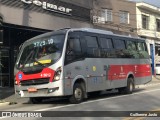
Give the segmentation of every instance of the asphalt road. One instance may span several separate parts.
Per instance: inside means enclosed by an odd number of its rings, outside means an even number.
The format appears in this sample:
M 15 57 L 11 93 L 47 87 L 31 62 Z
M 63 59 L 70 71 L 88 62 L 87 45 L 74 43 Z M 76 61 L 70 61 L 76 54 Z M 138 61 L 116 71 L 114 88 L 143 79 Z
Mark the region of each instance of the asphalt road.
M 134 93 L 129 95 L 119 95 L 116 91 L 105 94 L 99 95 L 101 96 L 91 97 L 84 102 L 80 104 L 69 104 L 68 100 L 64 99 L 60 99 L 54 100 L 52 99 L 44 101 L 42 104 L 38 104 L 34 105 L 27 102 L 22 103 L 24 104 L 19 104 L 7 106 L 0 107 L 0 111 L 49 111 L 55 111 L 48 114 L 52 115 L 57 111 L 77 111 L 77 112 L 81 111 L 160 111 L 160 85 L 155 85 L 144 87 L 137 89 L 136 89 Z M 56 119 L 54 120 L 65 119 L 71 119 L 75 120 L 79 119 L 88 120 L 95 120 L 100 119 L 100 118 L 96 118 L 92 116 L 95 116 L 96 112 L 93 112 L 93 114 L 91 114 L 90 113 L 91 117 L 76 118 L 59 118 L 61 117 L 55 118 L 47 117 L 47 120 Z M 116 119 L 129 120 L 134 118 L 123 116 L 125 117 L 107 118 L 101 118 L 102 119 L 112 119 L 112 120 Z M 34 120 L 43 119 L 45 118 L 29 118 L 30 120 Z M 76 112 L 70 112 L 72 113 L 67 114 L 70 116 L 74 116 Z M 138 118 L 139 120 L 144 119 L 150 119 L 152 118 L 140 117 L 142 118 Z M 9 118 L 13 120 L 19 120 L 16 118 Z M 113 117 L 116 116 L 116 112 L 115 113 L 113 112 Z M 61 116 L 63 117 L 63 112 L 60 112 Z M 8 118 L 2 118 L 8 120 L 10 119 Z M 159 119 L 155 117 L 154 117 L 153 119 Z M 24 117 L 23 120 L 28 119 Z M 22 118 L 18 118 L 21 119 L 22 119 Z

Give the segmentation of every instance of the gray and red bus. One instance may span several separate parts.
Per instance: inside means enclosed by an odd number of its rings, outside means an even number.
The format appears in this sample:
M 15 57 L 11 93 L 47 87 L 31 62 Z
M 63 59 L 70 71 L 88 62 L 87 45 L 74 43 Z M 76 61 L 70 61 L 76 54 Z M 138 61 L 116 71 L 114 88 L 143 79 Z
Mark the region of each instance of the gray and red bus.
M 71 103 L 79 103 L 88 97 L 88 93 L 98 92 L 101 91 L 114 89 L 118 89 L 119 92 L 128 93 L 132 93 L 136 85 L 146 84 L 152 80 L 150 61 L 146 44 L 144 39 L 136 38 L 128 36 L 119 35 L 115 34 L 110 31 L 101 30 L 89 28 L 79 28 L 75 29 L 70 28 L 66 29 L 63 29 L 52 32 L 46 33 L 26 41 L 22 46 L 18 55 L 14 71 L 15 75 L 15 90 L 16 94 L 20 97 L 29 97 L 32 102 L 35 103 L 40 102 L 44 99 L 48 97 L 68 97 Z

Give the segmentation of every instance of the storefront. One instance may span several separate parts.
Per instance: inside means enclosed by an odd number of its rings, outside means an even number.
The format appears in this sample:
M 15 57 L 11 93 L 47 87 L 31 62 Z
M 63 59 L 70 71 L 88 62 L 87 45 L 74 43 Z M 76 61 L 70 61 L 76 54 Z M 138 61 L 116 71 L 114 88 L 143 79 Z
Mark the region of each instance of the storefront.
M 82 3 L 80 6 L 76 4 L 70 2 L 65 2 L 61 0 L 7 0 L 3 0 L 0 4 L 0 59 L 0 86 L 13 86 L 14 84 L 13 68 L 18 50 L 19 46 L 25 41 L 30 38 L 35 36 L 49 31 L 54 30 L 71 27 L 93 27 L 90 23 L 90 9 L 91 7 L 88 1 L 84 0 L 84 8 Z
M 150 57 L 152 69 L 152 74 L 155 75 L 156 73 L 156 68 L 157 64 L 160 64 L 160 43 L 159 38 L 147 37 L 141 37 L 145 39 L 146 39 L 146 43 L 147 43 L 148 50 Z

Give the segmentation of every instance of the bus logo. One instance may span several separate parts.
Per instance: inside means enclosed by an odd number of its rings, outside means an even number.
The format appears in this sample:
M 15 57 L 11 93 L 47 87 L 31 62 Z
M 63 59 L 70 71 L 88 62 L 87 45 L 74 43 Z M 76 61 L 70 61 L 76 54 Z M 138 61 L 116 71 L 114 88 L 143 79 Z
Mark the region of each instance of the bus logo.
M 22 78 L 22 74 L 19 74 L 18 77 L 21 81 Z

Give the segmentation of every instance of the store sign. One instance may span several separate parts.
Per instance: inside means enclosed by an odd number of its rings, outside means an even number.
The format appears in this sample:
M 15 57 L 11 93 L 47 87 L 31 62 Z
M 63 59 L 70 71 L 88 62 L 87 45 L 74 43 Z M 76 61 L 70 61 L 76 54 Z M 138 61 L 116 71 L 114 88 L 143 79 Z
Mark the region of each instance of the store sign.
M 43 9 L 51 11 L 56 12 L 63 14 L 71 15 L 72 9 L 59 5 L 53 4 L 46 2 L 42 2 L 38 0 L 20 0 L 23 2 L 29 5 L 33 4 L 37 6 L 44 8 Z
M 67 18 L 77 20 L 90 22 L 91 20 L 90 14 L 91 10 L 90 6 L 88 5 L 88 7 L 86 6 L 80 6 L 75 3 L 74 0 L 69 2 L 68 0 L 0 0 L 0 5 L 2 5 L 10 7 L 12 9 L 17 9 L 27 11 L 34 11 L 41 14 L 48 14 L 52 16 L 55 16 Z M 84 3 L 88 4 L 89 1 L 83 0 L 84 2 Z M 12 13 L 15 14 L 20 14 L 18 10 L 17 13 Z M 7 12 L 5 12 L 1 14 L 7 14 Z

